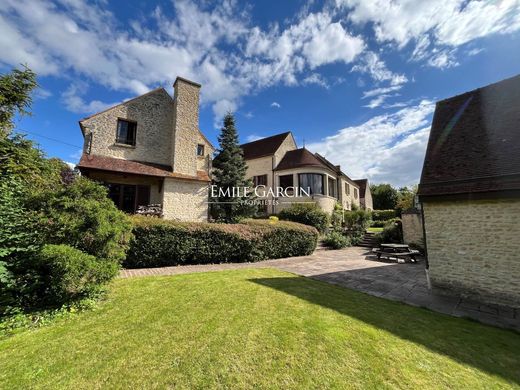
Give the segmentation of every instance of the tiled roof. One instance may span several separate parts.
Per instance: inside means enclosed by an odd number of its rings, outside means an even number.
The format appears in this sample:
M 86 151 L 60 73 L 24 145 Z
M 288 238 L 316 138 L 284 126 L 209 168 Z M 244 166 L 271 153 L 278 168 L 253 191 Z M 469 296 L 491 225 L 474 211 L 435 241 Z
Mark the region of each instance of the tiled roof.
M 211 181 L 206 171 L 197 171 L 197 175 L 195 176 L 172 172 L 172 167 L 170 166 L 146 162 L 127 160 L 103 156 L 83 154 L 77 168 L 81 170 L 99 170 L 139 175 L 176 178 L 188 180 L 205 181 Z
M 276 135 L 240 145 L 243 151 L 245 160 L 252 159 L 272 155 L 276 152 L 283 142 L 291 132 L 286 132 L 284 133 Z
M 278 165 L 274 170 L 284 170 L 307 166 L 317 167 L 331 169 L 329 166 L 319 159 L 312 153 L 308 150 L 304 148 L 300 148 L 286 152 L 286 153 Z
M 464 194 L 516 190 L 520 190 L 520 75 L 509 79 L 444 100 L 437 103 L 428 144 L 418 194 L 422 196 L 430 196 Z
M 366 189 L 368 184 L 368 180 L 366 179 L 356 179 L 358 180 L 353 180 L 359 187 L 360 197 L 363 198 L 365 197 Z

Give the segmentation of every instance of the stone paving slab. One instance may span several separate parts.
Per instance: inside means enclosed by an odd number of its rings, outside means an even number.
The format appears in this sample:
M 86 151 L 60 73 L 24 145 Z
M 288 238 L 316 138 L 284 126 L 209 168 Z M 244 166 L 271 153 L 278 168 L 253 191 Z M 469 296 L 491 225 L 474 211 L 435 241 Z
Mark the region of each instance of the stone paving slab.
M 489 305 L 454 296 L 437 295 L 428 289 L 423 260 L 416 263 L 398 263 L 394 261 L 378 261 L 367 248 L 352 247 L 340 250 L 319 250 L 308 256 L 271 260 L 254 263 L 239 263 L 175 266 L 171 267 L 138 269 L 126 269 L 121 271 L 120 277 L 125 278 L 142 276 L 169 275 L 239 269 L 258 268 L 274 268 L 363 292 L 375 296 L 416 306 L 427 308 L 434 311 L 454 316 L 471 318 L 490 325 L 515 329 L 520 331 L 520 309 L 516 309 L 494 305 Z

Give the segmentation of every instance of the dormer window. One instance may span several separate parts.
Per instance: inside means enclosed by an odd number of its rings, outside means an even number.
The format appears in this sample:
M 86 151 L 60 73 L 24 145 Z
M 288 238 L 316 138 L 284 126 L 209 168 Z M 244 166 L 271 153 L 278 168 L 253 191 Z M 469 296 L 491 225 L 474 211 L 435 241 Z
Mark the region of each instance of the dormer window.
M 136 142 L 136 134 L 137 122 L 122 119 L 118 119 L 117 126 L 116 143 L 128 145 L 135 146 Z
M 198 144 L 197 147 L 197 156 L 204 156 L 204 149 L 205 149 L 203 144 Z

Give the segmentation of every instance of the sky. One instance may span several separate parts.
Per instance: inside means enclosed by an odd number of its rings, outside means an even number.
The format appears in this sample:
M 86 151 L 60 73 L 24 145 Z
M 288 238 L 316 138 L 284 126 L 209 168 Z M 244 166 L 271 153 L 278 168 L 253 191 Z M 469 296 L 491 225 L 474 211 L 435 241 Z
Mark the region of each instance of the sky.
M 248 1 L 164 1 L 2 0 L 0 11 L 0 74 L 25 63 L 37 73 L 39 86 L 33 96 L 33 116 L 17 118 L 16 129 L 38 142 L 47 155 L 75 163 L 79 160 L 83 141 L 78 124 L 79 119 L 160 86 L 172 94 L 174 79 L 179 76 L 201 83 L 200 128 L 216 146 L 223 115 L 228 111 L 234 112 L 241 143 L 291 130 L 299 145 L 326 156 L 352 178 L 367 178 L 373 183 L 387 182 L 399 187 L 418 183 L 436 101 L 507 78 L 520 73 L 520 0 L 485 1 L 467 0 L 410 0 Z

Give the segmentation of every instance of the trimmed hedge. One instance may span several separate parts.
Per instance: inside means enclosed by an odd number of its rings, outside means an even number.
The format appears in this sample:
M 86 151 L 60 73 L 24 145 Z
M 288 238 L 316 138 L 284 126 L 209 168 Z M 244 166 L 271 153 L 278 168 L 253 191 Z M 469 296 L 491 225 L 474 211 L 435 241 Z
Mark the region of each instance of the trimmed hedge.
M 296 223 L 281 221 L 255 220 L 247 220 L 240 224 L 186 223 L 146 217 L 135 216 L 131 218 L 134 225 L 133 232 L 134 237 L 131 241 L 129 250 L 123 265 L 128 268 L 159 267 L 186 264 L 200 264 L 234 262 L 251 262 L 276 258 L 307 255 L 313 252 L 317 244 L 318 234 L 316 229 Z
M 300 204 L 296 203 L 280 211 L 278 215 L 280 219 L 299 223 L 311 226 L 317 229 L 320 233 L 324 233 L 328 228 L 330 224 L 330 216 L 315 204 Z
M 387 210 L 373 210 L 372 213 L 372 220 L 375 221 L 383 221 L 390 220 L 397 217 L 397 214 L 395 210 L 391 209 Z

